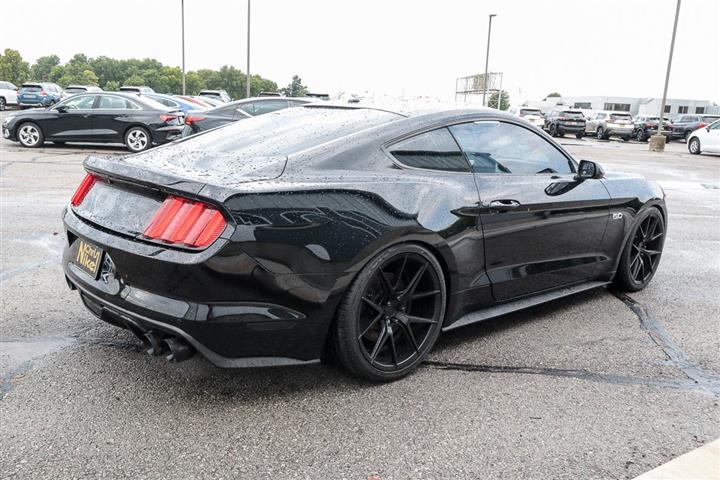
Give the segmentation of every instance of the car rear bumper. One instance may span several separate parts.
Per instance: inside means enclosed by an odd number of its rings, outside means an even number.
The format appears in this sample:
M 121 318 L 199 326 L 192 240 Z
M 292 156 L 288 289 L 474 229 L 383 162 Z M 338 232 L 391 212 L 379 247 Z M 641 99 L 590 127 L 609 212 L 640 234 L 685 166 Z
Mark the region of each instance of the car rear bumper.
M 634 128 L 635 127 L 623 128 L 610 127 L 606 129 L 606 135 L 613 136 L 619 136 L 623 137 L 628 136 L 632 136 Z
M 557 127 L 558 130 L 563 132 L 572 133 L 576 133 L 585 132 L 585 125 L 572 125 L 559 123 Z
M 295 275 L 273 275 L 262 268 L 251 258 L 236 249 L 225 239 L 220 239 L 205 251 L 197 252 L 170 251 L 98 230 L 67 209 L 64 214 L 68 242 L 64 250 L 62 264 L 68 285 L 79 290 L 83 302 L 92 313 L 108 323 L 138 332 L 156 331 L 165 336 L 181 337 L 216 366 L 233 368 L 313 363 L 320 358 L 338 297 L 319 287 L 323 280 Z M 96 280 L 75 263 L 80 238 L 103 249 L 102 266 Z

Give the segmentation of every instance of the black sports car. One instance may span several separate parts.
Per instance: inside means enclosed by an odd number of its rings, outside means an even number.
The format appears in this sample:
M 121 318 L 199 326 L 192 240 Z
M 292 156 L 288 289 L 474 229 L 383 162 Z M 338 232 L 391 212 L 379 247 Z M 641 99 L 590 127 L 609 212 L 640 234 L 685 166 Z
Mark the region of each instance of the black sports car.
M 63 214 L 68 240 L 62 264 L 70 287 L 78 289 L 85 305 L 101 319 L 134 332 L 146 342 L 149 352 L 182 361 L 196 350 L 216 365 L 230 367 L 305 364 L 333 355 L 352 373 L 377 382 L 395 379 L 407 374 L 425 358 L 441 332 L 609 283 L 630 291 L 644 288 L 656 272 L 663 247 L 667 215 L 662 188 L 637 175 L 605 174 L 599 165 L 586 160 L 578 163 L 553 139 L 521 119 L 490 109 L 428 108 L 380 109 L 346 105 L 307 105 L 253 118 L 143 153 L 122 158 L 89 157 L 84 164 L 88 173 Z
M 14 113 L 6 118 L 2 125 L 3 136 L 30 148 L 42 146 L 46 140 L 58 144 L 69 142 L 112 143 L 123 143 L 130 152 L 138 152 L 148 149 L 154 144 L 161 144 L 180 137 L 184 123 L 182 111 L 169 108 L 148 98 L 129 93 L 103 92 L 93 92 L 84 94 L 76 94 L 57 104 L 46 109 L 36 109 Z

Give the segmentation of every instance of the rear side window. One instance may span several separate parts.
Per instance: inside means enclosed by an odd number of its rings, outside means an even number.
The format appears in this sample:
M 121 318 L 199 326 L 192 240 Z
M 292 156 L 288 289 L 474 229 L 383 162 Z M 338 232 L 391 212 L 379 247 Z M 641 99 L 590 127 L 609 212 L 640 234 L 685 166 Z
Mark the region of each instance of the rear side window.
M 551 173 L 567 174 L 573 172 L 572 164 L 560 151 L 539 135 L 523 127 L 503 122 L 487 121 L 468 123 L 451 126 L 450 130 L 467 157 L 474 173 L 492 173 L 529 175 Z
M 410 167 L 437 170 L 457 172 L 470 172 L 469 166 L 458 145 L 446 127 L 435 130 L 418 135 L 395 144 L 387 150 L 401 163 Z
M 720 119 L 720 117 L 714 116 L 705 116 L 703 117 L 702 118 L 702 122 L 707 123 L 711 123 L 719 119 Z
M 287 100 L 271 100 L 267 101 L 261 101 L 255 102 L 254 111 L 254 115 L 260 115 L 283 109 L 288 108 L 288 104 Z

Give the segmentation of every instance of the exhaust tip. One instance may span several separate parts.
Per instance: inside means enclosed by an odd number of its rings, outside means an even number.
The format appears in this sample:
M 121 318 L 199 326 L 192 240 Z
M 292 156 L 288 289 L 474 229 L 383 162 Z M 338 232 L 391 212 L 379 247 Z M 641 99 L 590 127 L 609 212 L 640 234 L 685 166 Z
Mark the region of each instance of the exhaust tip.
M 147 331 L 142 337 L 143 342 L 146 347 L 146 351 L 149 355 L 154 356 L 158 356 L 163 354 L 167 349 L 166 345 L 163 338 L 159 336 L 156 332 L 152 331 Z
M 168 355 L 165 356 L 167 360 L 174 363 L 180 362 L 188 360 L 194 356 L 195 352 L 194 348 L 181 338 L 175 337 L 169 337 L 164 340 L 165 345 L 169 351 Z

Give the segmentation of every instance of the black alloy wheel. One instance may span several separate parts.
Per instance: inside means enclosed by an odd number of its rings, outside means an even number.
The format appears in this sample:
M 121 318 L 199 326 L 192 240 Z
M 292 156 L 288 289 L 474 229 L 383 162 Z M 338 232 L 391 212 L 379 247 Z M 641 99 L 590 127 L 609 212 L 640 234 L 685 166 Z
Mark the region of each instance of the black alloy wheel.
M 665 237 L 665 228 L 663 216 L 658 209 L 651 207 L 639 215 L 634 226 L 622 255 L 616 279 L 621 288 L 627 291 L 639 291 L 646 287 L 656 272 L 661 258 Z
M 557 129 L 555 124 L 551 124 L 549 128 L 549 133 L 552 137 L 556 137 L 557 135 Z
M 601 128 L 603 127 L 598 127 L 596 131 L 596 136 L 598 140 L 603 140 L 604 138 L 604 130 Z
M 408 374 L 422 362 L 434 344 L 440 332 L 444 318 L 447 293 L 441 266 L 431 252 L 423 247 L 413 244 L 402 244 L 388 249 L 377 256 L 362 270 L 349 290 L 339 309 L 335 327 L 335 353 L 344 367 L 358 376 L 376 382 L 396 380 Z
M 584 135 L 584 132 L 579 132 L 575 134 L 577 139 L 582 139 Z
M 640 142 L 645 142 L 646 140 L 644 132 L 640 129 L 637 132 L 636 136 L 636 140 Z

